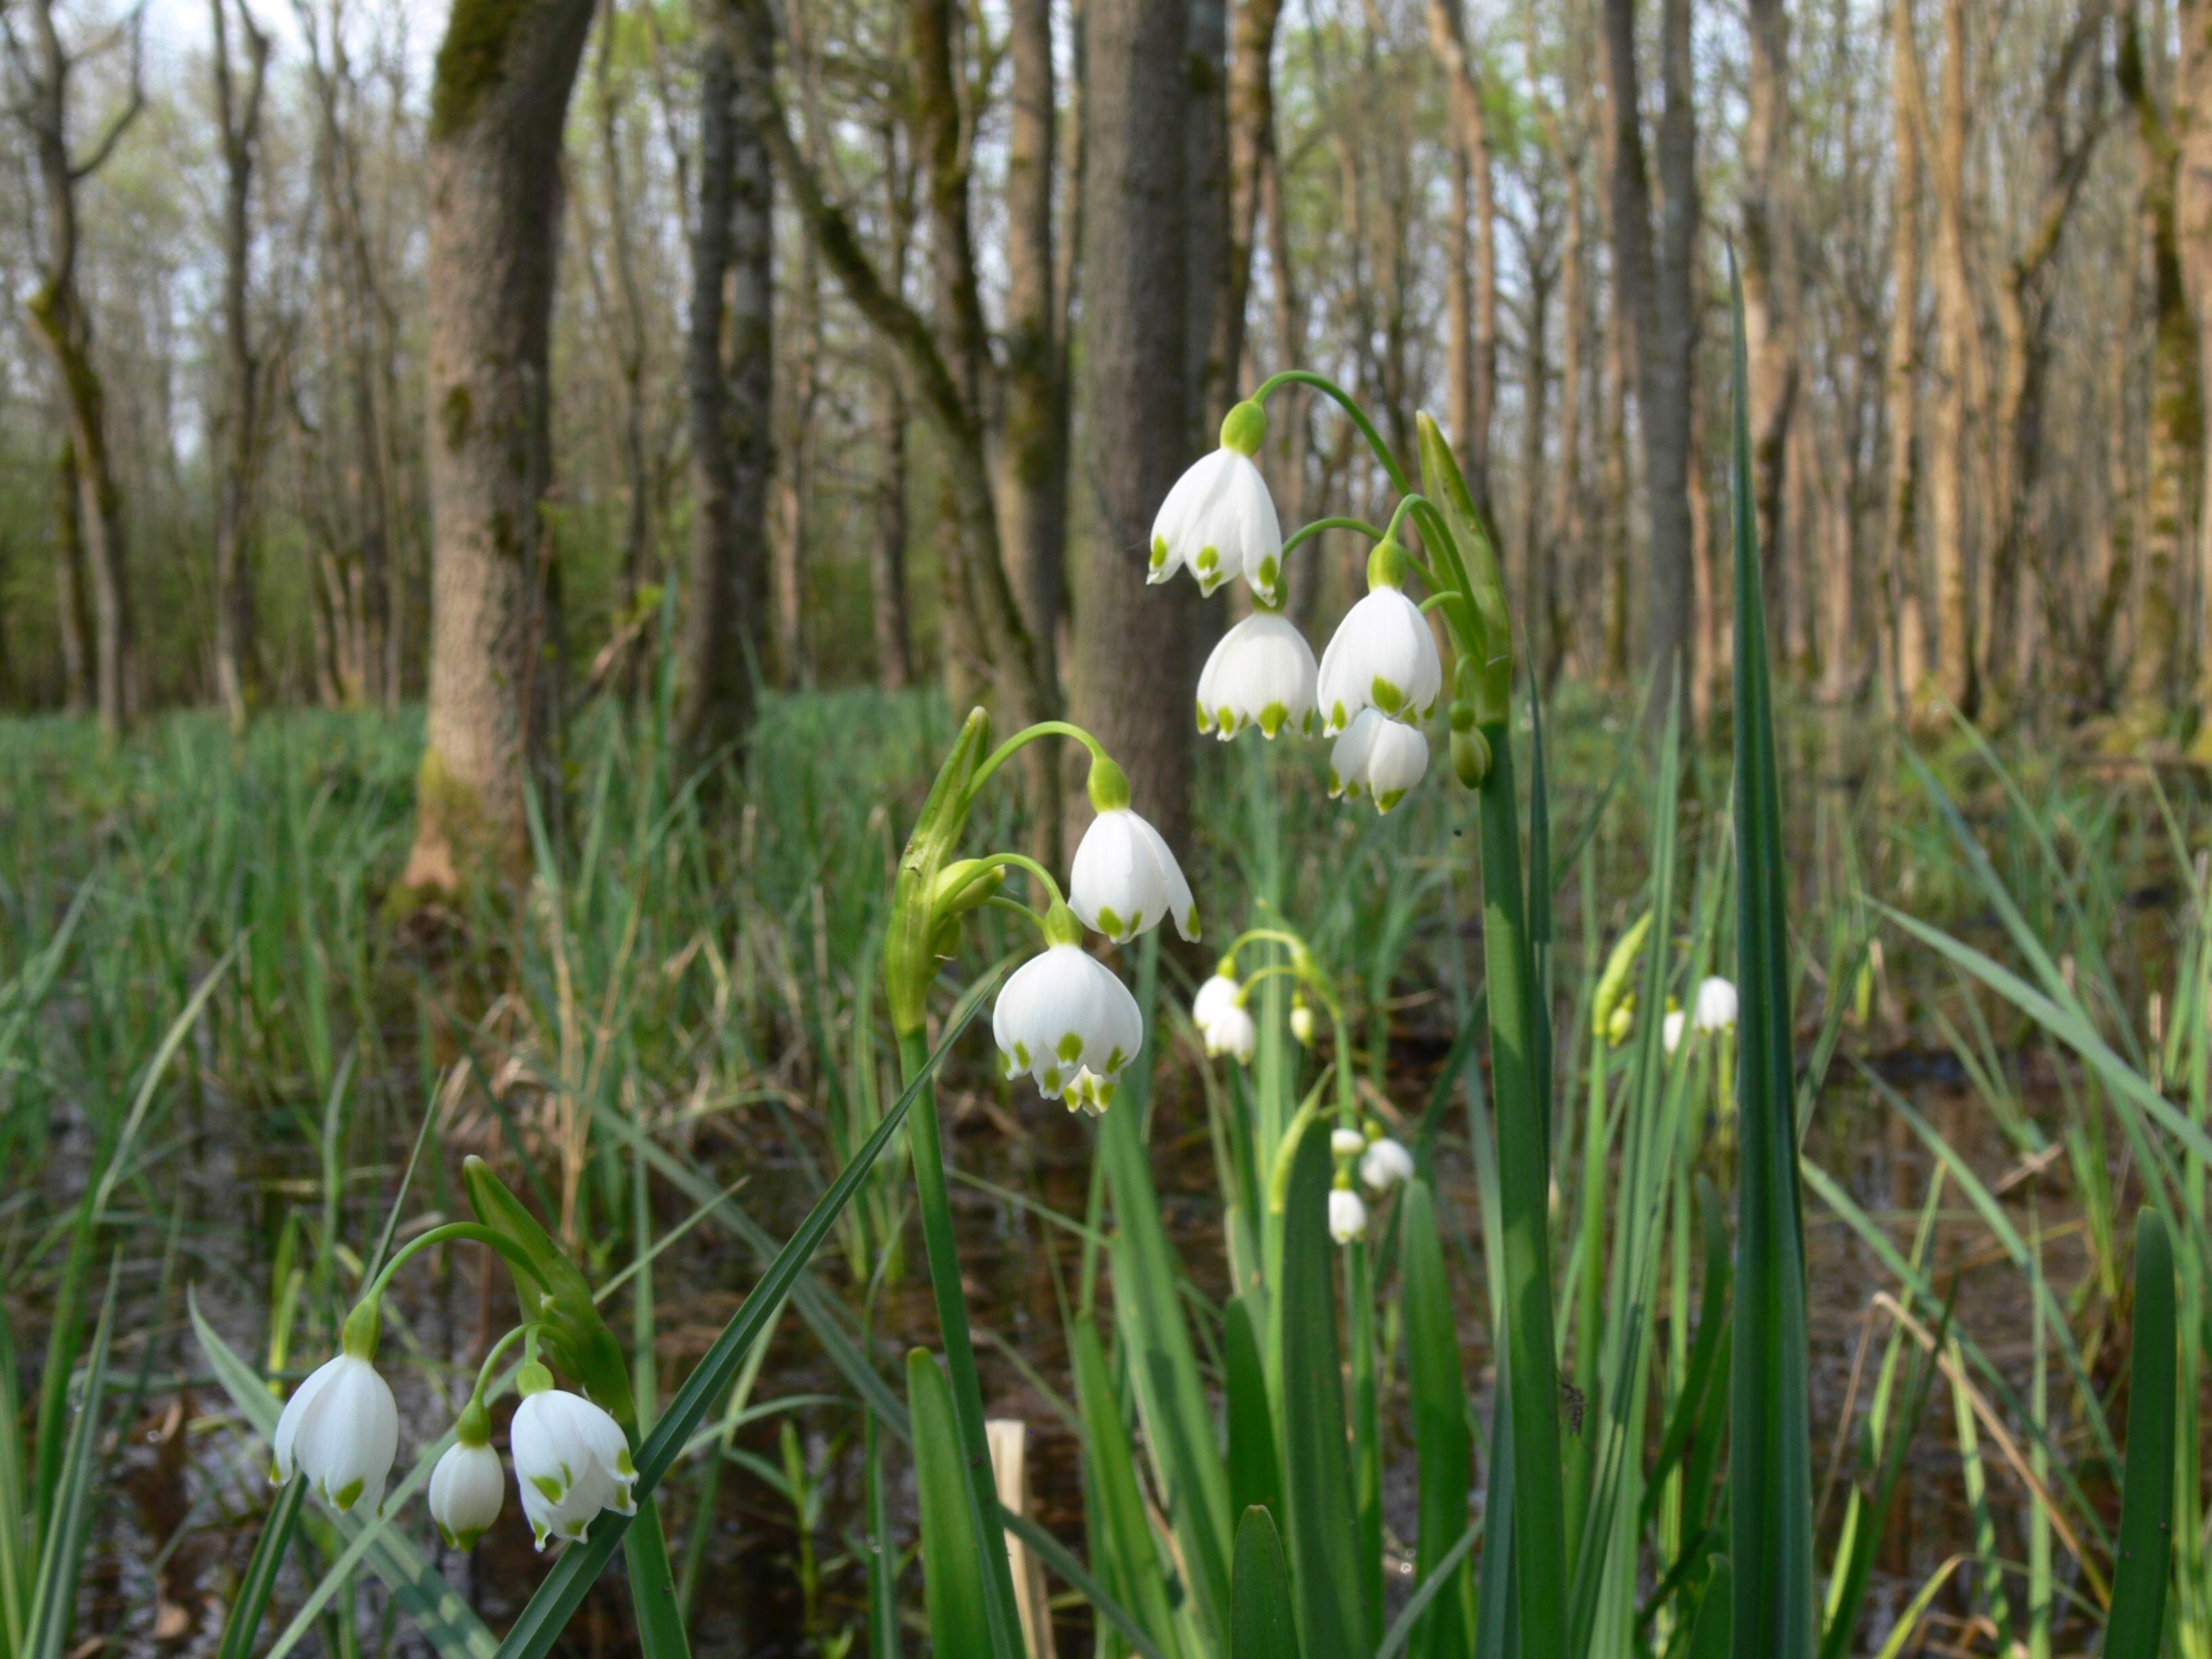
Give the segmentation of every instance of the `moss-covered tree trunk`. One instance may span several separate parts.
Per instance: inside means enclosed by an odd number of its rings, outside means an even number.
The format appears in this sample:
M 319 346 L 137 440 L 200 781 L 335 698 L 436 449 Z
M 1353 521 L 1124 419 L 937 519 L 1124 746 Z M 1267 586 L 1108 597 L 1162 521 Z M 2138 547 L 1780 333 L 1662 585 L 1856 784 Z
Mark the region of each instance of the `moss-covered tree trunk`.
M 457 0 L 435 64 L 428 131 L 428 356 L 427 396 L 433 587 L 427 742 L 420 772 L 416 837 L 402 885 L 413 895 L 452 894 L 471 883 L 519 876 L 528 852 L 524 796 L 532 759 L 548 752 L 556 659 L 550 592 L 550 543 L 540 510 L 550 470 L 549 343 L 561 200 L 561 147 L 564 116 L 593 9 L 592 0 Z

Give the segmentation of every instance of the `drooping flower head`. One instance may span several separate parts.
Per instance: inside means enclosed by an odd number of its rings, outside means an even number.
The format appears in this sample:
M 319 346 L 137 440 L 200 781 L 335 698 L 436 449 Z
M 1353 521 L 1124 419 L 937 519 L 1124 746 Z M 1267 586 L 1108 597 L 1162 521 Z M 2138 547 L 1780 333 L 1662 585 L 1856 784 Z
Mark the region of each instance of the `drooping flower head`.
M 1182 939 L 1194 940 L 1200 929 L 1194 898 L 1172 851 L 1155 828 L 1129 808 L 1130 793 L 1127 778 L 1113 762 L 1101 758 L 1091 768 L 1090 794 L 1097 814 L 1078 848 L 1070 872 L 1069 904 L 1085 924 L 1117 943 L 1127 941 L 1171 914 Z
M 1694 1005 L 1694 1025 L 1698 1030 L 1709 1032 L 1731 1029 L 1736 1024 L 1739 1010 L 1739 1000 L 1736 988 L 1727 979 L 1711 975 L 1698 985 Z
M 1257 610 L 1235 624 L 1214 647 L 1200 677 L 1196 696 L 1198 729 L 1228 742 L 1248 726 L 1256 726 L 1269 740 L 1285 729 L 1310 737 L 1316 726 L 1317 668 L 1311 648 L 1302 631 L 1277 611 Z
M 428 1487 L 428 1507 L 432 1518 L 450 1547 L 465 1551 L 472 1549 L 479 1538 L 496 1521 L 503 1504 L 504 1477 L 500 1458 L 486 1439 L 471 1442 L 470 1417 L 482 1418 L 482 1406 L 472 1404 L 464 1414 L 460 1435 L 434 1468 Z
M 1328 1225 L 1331 1237 L 1340 1244 L 1347 1244 L 1364 1237 L 1367 1222 L 1366 1206 L 1358 1194 L 1347 1186 L 1331 1188 L 1328 1197 Z
M 1368 1144 L 1365 1138 L 1358 1130 L 1346 1127 L 1337 1127 L 1331 1132 L 1330 1144 L 1332 1154 L 1340 1160 L 1357 1158 L 1364 1153 Z
M 526 1366 L 520 1383 L 524 1396 L 510 1426 L 510 1442 L 519 1492 L 539 1550 L 550 1537 L 580 1540 L 602 1509 L 634 1516 L 635 1474 L 625 1435 L 611 1414 L 580 1395 L 551 1387 L 550 1372 L 534 1364 Z
M 1375 708 L 1390 718 L 1416 721 L 1426 719 L 1443 696 L 1442 663 L 1427 619 L 1402 590 L 1403 552 L 1391 538 L 1376 544 L 1368 561 L 1370 591 L 1348 612 L 1323 653 L 1317 672 L 1316 696 L 1327 736 L 1343 732 L 1365 708 Z
M 1014 972 L 1000 990 L 994 1012 L 994 1035 L 1010 1079 L 1028 1073 L 1045 1098 L 1066 1098 L 1070 1108 L 1098 1115 L 1109 1107 L 1122 1073 L 1136 1055 L 1143 1038 L 1142 1017 L 1135 1000 L 1117 975 L 1081 948 L 1079 926 L 1065 905 L 1055 905 L 1046 923 L 1048 947 Z
M 1332 748 L 1330 794 L 1350 799 L 1371 799 L 1379 812 L 1388 812 L 1425 774 L 1429 758 L 1428 742 L 1419 728 L 1394 720 L 1371 707 L 1363 709 Z
M 1241 1061 L 1249 1062 L 1256 1048 L 1256 1024 L 1242 1001 L 1242 988 L 1231 971 L 1234 963 L 1224 959 L 1215 974 L 1201 984 L 1192 1002 L 1192 1018 L 1211 1057 L 1229 1054 Z
M 1189 568 L 1204 592 L 1209 594 L 1233 575 L 1243 574 L 1256 596 L 1273 599 L 1280 577 L 1282 538 L 1277 514 L 1263 477 L 1252 459 L 1266 440 L 1266 416 L 1257 404 L 1244 401 L 1233 407 L 1222 422 L 1220 447 L 1193 465 L 1174 485 L 1156 516 L 1151 543 L 1148 582 L 1165 582 L 1181 568 Z
M 340 1512 L 350 1512 L 358 1503 L 369 1516 L 377 1514 L 397 1449 L 398 1415 L 392 1392 L 366 1355 L 347 1351 L 325 1363 L 300 1384 L 281 1414 L 272 1444 L 274 1481 L 283 1486 L 296 1473 L 305 1474 L 310 1486 Z
M 1412 1177 L 1416 1170 L 1412 1155 L 1402 1144 L 1385 1135 L 1369 1142 L 1359 1163 L 1360 1179 L 1367 1187 L 1378 1193 L 1385 1192 L 1394 1186 Z

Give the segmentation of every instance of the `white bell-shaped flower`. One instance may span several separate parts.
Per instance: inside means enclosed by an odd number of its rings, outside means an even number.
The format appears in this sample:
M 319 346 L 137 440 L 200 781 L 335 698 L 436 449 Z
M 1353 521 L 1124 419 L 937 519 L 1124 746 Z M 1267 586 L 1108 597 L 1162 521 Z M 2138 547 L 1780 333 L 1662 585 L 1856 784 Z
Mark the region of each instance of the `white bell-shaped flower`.
M 1711 1032 L 1732 1028 L 1736 1024 L 1739 1010 L 1739 997 L 1735 986 L 1725 978 L 1712 976 L 1703 981 L 1698 988 L 1694 1006 L 1694 1025 L 1699 1031 Z
M 1677 1009 L 1666 1013 L 1662 1021 L 1662 1042 L 1666 1052 L 1671 1055 L 1679 1049 L 1688 1016 L 1683 1011 Z
M 498 1453 L 488 1443 L 471 1444 L 458 1440 L 441 1458 L 433 1471 L 428 1486 L 428 1508 L 432 1518 L 450 1546 L 465 1551 L 473 1548 L 478 1538 L 495 1522 L 503 1504 L 504 1475 Z
M 1361 1158 L 1359 1167 L 1360 1179 L 1368 1188 L 1380 1194 L 1414 1175 L 1414 1164 L 1410 1152 L 1401 1144 L 1386 1135 L 1369 1144 Z
M 1310 737 L 1315 731 L 1317 668 L 1311 648 L 1302 631 L 1278 612 L 1259 610 L 1236 623 L 1217 643 L 1202 670 L 1196 695 L 1198 727 L 1226 743 L 1248 726 L 1256 726 L 1269 740 L 1285 729 Z
M 548 1386 L 526 1394 L 510 1426 L 510 1442 L 519 1492 L 539 1550 L 550 1537 L 580 1540 L 601 1509 L 635 1515 L 634 1486 L 637 1478 L 626 1437 L 611 1415 L 581 1396 Z
M 370 1516 L 379 1513 L 383 1491 L 396 1455 L 398 1419 L 392 1391 L 367 1358 L 343 1352 L 313 1371 L 291 1396 L 280 1417 L 273 1442 L 273 1480 L 282 1486 L 297 1473 L 306 1474 L 309 1486 L 340 1512 L 350 1511 L 359 1503 Z
M 1358 1158 L 1364 1152 L 1368 1144 L 1364 1137 L 1356 1129 L 1339 1127 L 1331 1132 L 1330 1145 L 1333 1156 L 1340 1159 Z
M 1419 728 L 1394 720 L 1373 708 L 1363 709 L 1334 745 L 1331 756 L 1330 794 L 1351 799 L 1371 798 L 1379 812 L 1387 812 L 1425 775 L 1429 758 L 1428 741 Z
M 1332 1188 L 1328 1196 L 1328 1225 L 1331 1237 L 1340 1244 L 1347 1244 L 1364 1237 L 1367 1220 L 1366 1206 L 1357 1192 L 1346 1188 Z
M 1255 404 L 1235 405 L 1223 422 L 1221 447 L 1189 467 L 1170 490 L 1156 516 L 1151 543 L 1148 581 L 1161 584 L 1188 567 L 1207 594 L 1234 575 L 1243 574 L 1256 595 L 1272 599 L 1279 580 L 1283 544 L 1279 519 L 1265 480 L 1252 458 L 1265 439 L 1266 417 Z
M 1085 924 L 1117 943 L 1126 942 L 1172 914 L 1179 933 L 1188 941 L 1199 937 L 1198 916 L 1193 894 L 1170 847 L 1152 825 L 1126 805 L 1099 811 L 1083 836 L 1073 861 L 1068 898 L 1071 908 Z
M 1311 1046 L 1317 1028 L 1311 1007 L 1302 1000 L 1295 1000 L 1287 1021 L 1293 1038 L 1303 1046 Z
M 1097 1115 L 1108 1109 L 1124 1068 L 1134 1059 L 1143 1037 L 1142 1017 L 1135 1000 L 1118 976 L 1072 939 L 1054 934 L 1058 908 L 1046 926 L 1054 943 L 1013 973 L 1001 990 L 994 1011 L 994 1034 L 1010 1079 L 1028 1072 L 1045 1098 L 1066 1097 L 1069 1106 Z
M 1242 1002 L 1242 988 L 1233 976 L 1218 972 L 1202 983 L 1192 1003 L 1192 1018 L 1210 1056 L 1218 1057 L 1227 1053 L 1241 1061 L 1249 1062 L 1256 1048 L 1256 1024 Z
M 1344 732 L 1364 708 L 1371 707 L 1395 719 L 1425 720 L 1435 708 L 1443 691 L 1442 662 L 1427 619 L 1396 584 L 1402 554 L 1389 540 L 1378 544 L 1370 561 L 1370 591 L 1346 615 L 1322 654 L 1318 669 L 1316 695 L 1327 736 Z

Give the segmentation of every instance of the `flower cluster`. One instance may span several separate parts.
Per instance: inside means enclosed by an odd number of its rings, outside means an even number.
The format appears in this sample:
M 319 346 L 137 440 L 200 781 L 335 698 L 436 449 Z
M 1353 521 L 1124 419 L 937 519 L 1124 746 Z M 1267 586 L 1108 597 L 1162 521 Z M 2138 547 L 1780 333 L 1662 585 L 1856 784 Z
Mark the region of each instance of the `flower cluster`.
M 1704 1035 L 1734 1030 L 1739 1010 L 1737 989 L 1730 981 L 1717 976 L 1708 976 L 1698 987 L 1692 1011 L 1671 1009 L 1662 1021 L 1662 1039 L 1666 1051 L 1671 1054 L 1679 1048 L 1686 1026 Z
M 1332 1131 L 1330 1145 L 1338 1166 L 1329 1196 L 1328 1223 L 1332 1237 L 1343 1245 L 1364 1237 L 1368 1218 L 1367 1205 L 1354 1185 L 1353 1172 L 1356 1168 L 1359 1182 L 1378 1198 L 1415 1175 L 1415 1165 L 1411 1153 L 1401 1143 L 1383 1134 L 1380 1125 L 1370 1119 L 1363 1130 L 1342 1127 Z
M 1265 440 L 1267 419 L 1256 402 L 1237 404 L 1221 425 L 1221 447 L 1190 467 L 1170 491 L 1154 521 L 1149 580 L 1158 584 L 1188 568 L 1206 594 L 1237 574 L 1248 582 L 1255 609 L 1218 641 L 1201 672 L 1196 694 L 1197 727 L 1226 742 L 1254 726 L 1269 740 L 1285 731 L 1337 738 L 1331 757 L 1331 794 L 1348 799 L 1367 799 L 1385 813 L 1425 775 L 1430 751 L 1420 725 L 1434 713 L 1444 690 L 1441 659 L 1427 618 L 1402 590 L 1405 556 L 1393 533 L 1386 532 L 1369 558 L 1369 592 L 1346 617 L 1317 662 L 1302 632 L 1281 614 L 1282 532 L 1264 477 L 1252 459 Z

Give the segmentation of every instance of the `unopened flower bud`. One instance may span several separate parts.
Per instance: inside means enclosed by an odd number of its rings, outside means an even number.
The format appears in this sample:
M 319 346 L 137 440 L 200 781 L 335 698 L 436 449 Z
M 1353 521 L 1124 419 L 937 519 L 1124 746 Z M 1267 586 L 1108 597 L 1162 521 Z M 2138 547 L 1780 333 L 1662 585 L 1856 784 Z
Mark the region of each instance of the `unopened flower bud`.
M 1453 705 L 1453 729 L 1449 744 L 1453 769 L 1462 785 L 1471 790 L 1479 789 L 1486 780 L 1492 759 L 1489 743 L 1481 731 L 1470 724 L 1467 729 L 1460 729 L 1458 717 L 1463 705 Z
M 1294 1003 L 1289 1017 L 1289 1024 L 1292 1037 L 1302 1045 L 1311 1045 L 1315 1033 L 1315 1022 L 1311 1008 L 1301 999 Z
M 1364 1136 L 1357 1130 L 1340 1127 L 1331 1133 L 1331 1150 L 1334 1156 L 1340 1158 L 1357 1158 L 1365 1151 L 1367 1143 Z

